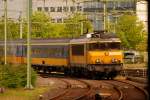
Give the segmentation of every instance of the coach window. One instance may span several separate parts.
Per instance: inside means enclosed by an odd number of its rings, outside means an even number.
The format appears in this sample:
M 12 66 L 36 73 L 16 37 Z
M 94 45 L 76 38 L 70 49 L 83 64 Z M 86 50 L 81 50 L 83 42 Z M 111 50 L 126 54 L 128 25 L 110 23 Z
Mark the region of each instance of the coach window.
M 72 45 L 72 55 L 77 55 L 84 56 L 84 45 L 80 44 L 81 45 Z

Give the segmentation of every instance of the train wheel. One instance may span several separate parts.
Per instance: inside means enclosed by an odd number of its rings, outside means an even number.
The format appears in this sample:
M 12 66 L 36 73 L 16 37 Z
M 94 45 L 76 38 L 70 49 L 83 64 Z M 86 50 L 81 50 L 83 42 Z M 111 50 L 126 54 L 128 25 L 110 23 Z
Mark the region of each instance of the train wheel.
M 74 68 L 71 68 L 70 71 L 70 76 L 73 76 L 74 74 Z
M 49 71 L 47 67 L 43 68 L 43 73 L 48 73 Z

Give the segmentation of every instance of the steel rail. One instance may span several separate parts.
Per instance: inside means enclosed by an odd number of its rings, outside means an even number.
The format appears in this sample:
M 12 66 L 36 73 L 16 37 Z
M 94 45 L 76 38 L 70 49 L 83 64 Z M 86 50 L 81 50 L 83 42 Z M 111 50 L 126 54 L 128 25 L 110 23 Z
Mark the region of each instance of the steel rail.
M 126 81 L 120 80 L 114 80 L 116 81 L 128 84 L 133 86 L 140 91 L 143 92 L 147 99 L 145 100 L 149 100 L 149 96 L 148 92 L 144 89 L 135 85 L 135 84 L 130 83 Z
M 68 82 L 62 79 L 59 79 L 62 81 L 66 83 L 67 85 L 66 89 L 64 89 L 66 90 L 57 95 L 51 98 L 48 99 L 50 100 L 55 100 L 61 97 L 67 93 L 68 93 L 70 88 L 71 88 L 71 84 Z
M 77 80 L 87 85 L 87 89 L 88 88 L 87 92 L 86 92 L 82 95 L 74 99 L 75 100 L 82 100 L 89 96 L 90 94 L 91 92 L 92 94 L 93 87 L 88 83 L 82 80 Z
M 112 83 L 108 82 L 103 82 L 114 86 L 112 87 L 117 91 L 118 91 L 119 96 L 118 100 L 123 100 L 123 93 L 118 87 L 118 86 Z

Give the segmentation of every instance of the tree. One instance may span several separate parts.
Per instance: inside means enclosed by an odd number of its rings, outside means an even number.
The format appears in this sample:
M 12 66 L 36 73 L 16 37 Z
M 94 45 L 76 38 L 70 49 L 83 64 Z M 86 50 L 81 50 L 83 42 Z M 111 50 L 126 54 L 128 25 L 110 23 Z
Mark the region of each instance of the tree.
M 65 29 L 63 33 L 66 35 L 64 36 L 71 37 L 79 37 L 81 34 L 81 28 L 83 28 L 83 33 L 92 32 L 93 30 L 93 28 L 91 22 L 88 20 L 87 20 L 86 16 L 80 13 L 75 13 L 74 15 L 69 17 L 69 19 L 65 21 L 65 25 L 66 23 L 65 28 Z M 81 26 L 83 23 L 83 27 Z
M 51 36 L 50 34 L 54 29 L 52 27 L 51 23 L 51 19 L 46 13 L 42 12 L 34 12 L 32 16 L 32 20 L 31 18 L 32 22 L 31 27 L 32 27 L 31 32 L 31 37 L 34 38 L 47 38 Z M 24 33 L 23 37 L 26 38 L 27 32 L 27 21 L 25 20 L 26 25 L 25 23 L 24 26 Z
M 139 45 L 143 40 L 144 42 L 144 27 L 142 22 L 138 20 L 138 18 L 136 16 L 132 15 L 124 15 L 120 17 L 119 16 L 118 22 L 116 26 L 116 32 L 118 36 L 119 36 L 122 41 L 122 46 L 123 44 L 124 48 L 129 49 L 137 49 L 137 45 Z
M 19 38 L 19 23 L 16 22 L 11 19 L 8 19 L 7 22 L 7 38 L 8 40 L 12 39 L 16 39 Z M 4 20 L 5 19 L 1 18 L 0 23 L 0 39 L 4 39 Z M 12 27 L 13 27 L 13 28 L 12 29 Z
M 93 30 L 92 25 L 86 18 L 85 16 L 79 13 L 77 13 L 72 16 L 70 16 L 68 20 L 63 23 L 51 23 L 51 17 L 45 13 L 43 12 L 34 12 L 32 16 L 32 21 L 31 25 L 32 29 L 31 30 L 31 37 L 34 38 L 52 38 L 69 37 L 79 37 L 81 33 L 81 23 L 83 23 L 83 32 L 86 33 L 87 31 L 91 32 Z M 19 39 L 19 34 L 20 30 L 19 23 L 12 20 L 8 20 L 8 24 L 7 31 L 8 29 L 7 38 L 10 39 Z M 27 36 L 27 21 L 28 20 L 24 19 L 23 24 L 23 38 L 25 39 Z M 0 20 L 0 32 L 1 36 L 0 39 L 4 39 L 3 35 L 4 33 L 4 19 Z

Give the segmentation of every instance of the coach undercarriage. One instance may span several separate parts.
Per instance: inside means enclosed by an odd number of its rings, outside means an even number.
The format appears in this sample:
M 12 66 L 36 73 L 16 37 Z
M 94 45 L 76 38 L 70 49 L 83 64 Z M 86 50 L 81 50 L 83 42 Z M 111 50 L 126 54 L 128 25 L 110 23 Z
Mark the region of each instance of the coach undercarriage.
M 36 65 L 32 65 L 32 66 L 37 72 L 44 73 L 55 73 L 53 72 L 58 73 L 64 73 L 64 75 L 68 76 L 83 77 L 89 78 L 102 79 L 112 79 L 121 71 L 121 67 L 123 66 L 120 65 L 104 65 L 106 66 L 102 65 L 101 66 L 99 65 L 91 65 L 89 68 L 89 65 L 85 67 L 86 66 L 82 67 L 68 66 L 52 66 Z

